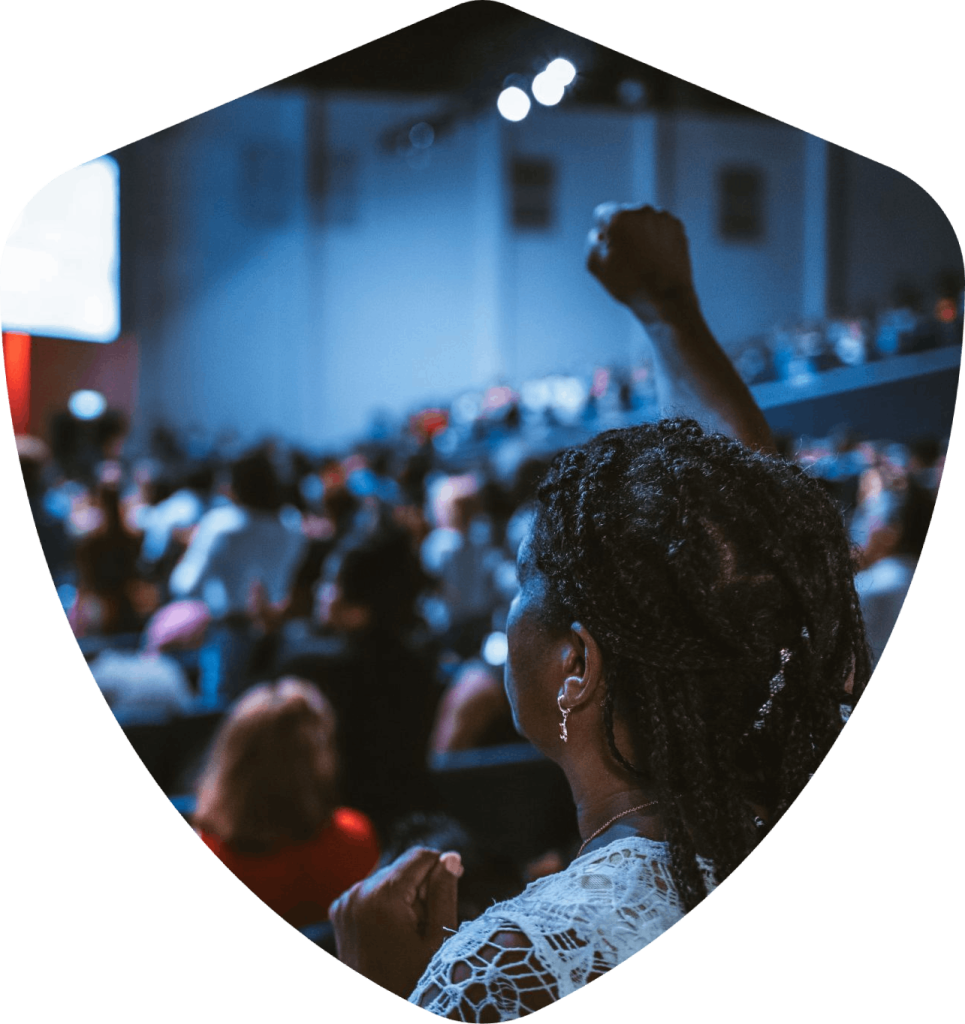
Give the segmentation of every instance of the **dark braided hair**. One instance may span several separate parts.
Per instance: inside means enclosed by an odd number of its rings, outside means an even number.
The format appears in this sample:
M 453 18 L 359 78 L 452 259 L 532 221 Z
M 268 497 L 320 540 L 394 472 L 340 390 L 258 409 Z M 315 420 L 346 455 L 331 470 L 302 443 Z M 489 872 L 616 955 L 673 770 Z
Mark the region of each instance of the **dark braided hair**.
M 855 562 L 839 510 L 820 484 L 792 463 L 753 451 L 722 434 L 705 434 L 694 420 L 673 419 L 604 433 L 558 455 L 539 490 L 530 548 L 532 564 L 548 583 L 550 624 L 565 629 L 575 620 L 586 626 L 602 650 L 605 677 L 604 724 L 611 753 L 627 772 L 652 784 L 660 801 L 675 883 L 688 910 L 707 894 L 699 858 L 709 860 L 719 883 L 739 864 L 800 793 L 842 728 L 841 703 L 850 676 L 856 700 L 870 676 L 870 662 L 854 580 Z M 613 733 L 616 718 L 626 726 L 634 749 L 619 750 Z

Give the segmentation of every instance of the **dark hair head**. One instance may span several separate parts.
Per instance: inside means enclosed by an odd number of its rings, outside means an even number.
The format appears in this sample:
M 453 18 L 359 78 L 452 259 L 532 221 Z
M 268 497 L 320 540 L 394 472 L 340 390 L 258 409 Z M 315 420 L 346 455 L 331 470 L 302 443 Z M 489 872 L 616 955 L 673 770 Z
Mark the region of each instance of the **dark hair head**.
M 100 528 L 101 532 L 113 534 L 125 532 L 122 513 L 121 500 L 118 484 L 113 481 L 100 481 L 95 487 L 93 493 L 94 502 L 104 515 Z
M 366 607 L 371 613 L 371 629 L 385 633 L 403 633 L 418 624 L 417 600 L 429 581 L 423 571 L 410 533 L 381 514 L 374 521 L 361 523 L 340 542 L 330 557 L 328 569 L 334 572 L 344 601 Z
M 240 698 L 217 734 L 208 762 L 199 783 L 195 826 L 218 837 L 239 852 L 264 852 L 276 844 L 311 839 L 330 818 L 336 806 L 335 789 L 337 766 L 332 708 L 313 685 L 290 677 L 274 683 L 257 685 Z
M 209 495 L 214 485 L 215 472 L 213 465 L 205 461 L 194 461 L 186 464 L 180 474 L 179 486 L 195 492 L 200 495 L 205 497 Z
M 272 462 L 266 453 L 259 450 L 244 455 L 231 466 L 231 487 L 235 500 L 243 507 L 258 511 L 277 512 L 282 504 L 281 485 Z
M 820 484 L 788 461 L 754 452 L 721 434 L 705 434 L 693 420 L 675 419 L 605 433 L 558 456 L 540 488 L 528 556 L 548 585 L 551 624 L 562 629 L 579 620 L 596 640 L 603 655 L 606 686 L 604 718 L 610 750 L 627 771 L 650 781 L 657 791 L 680 895 L 689 908 L 706 895 L 697 856 L 711 860 L 719 882 L 737 866 L 762 835 L 754 807 L 762 807 L 771 826 L 803 788 L 841 730 L 841 699 L 852 672 L 855 697 L 862 692 L 871 670 L 854 580 L 854 560 L 839 511 Z M 618 751 L 612 724 L 617 716 L 633 738 L 632 750 Z

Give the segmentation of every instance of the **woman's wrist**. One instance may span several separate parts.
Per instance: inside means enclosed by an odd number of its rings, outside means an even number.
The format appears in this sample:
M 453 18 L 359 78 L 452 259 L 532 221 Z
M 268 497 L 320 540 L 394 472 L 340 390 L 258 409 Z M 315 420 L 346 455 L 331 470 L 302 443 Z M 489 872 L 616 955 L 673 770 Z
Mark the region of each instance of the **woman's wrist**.
M 648 328 L 661 325 L 681 331 L 691 332 L 699 328 L 707 330 L 696 293 L 692 285 L 688 285 L 673 289 L 656 298 L 640 296 L 631 299 L 626 303 L 636 317 Z

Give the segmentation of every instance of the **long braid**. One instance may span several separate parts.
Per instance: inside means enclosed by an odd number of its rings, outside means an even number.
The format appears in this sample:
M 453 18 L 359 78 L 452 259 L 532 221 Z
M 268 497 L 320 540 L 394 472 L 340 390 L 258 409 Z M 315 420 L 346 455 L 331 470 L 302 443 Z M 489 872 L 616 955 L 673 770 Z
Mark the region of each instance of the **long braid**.
M 822 487 L 792 463 L 753 452 L 719 434 L 705 435 L 693 420 L 668 421 L 605 433 L 558 456 L 540 489 L 531 547 L 536 568 L 546 578 L 560 622 L 575 617 L 590 631 L 603 652 L 606 687 L 602 714 L 607 742 L 616 761 L 631 774 L 650 781 L 659 795 L 675 883 L 688 909 L 706 895 L 699 856 L 712 863 L 718 882 L 735 868 L 764 834 L 752 806 L 763 804 L 772 827 L 807 782 L 841 730 L 840 700 L 850 675 L 855 699 L 861 696 L 871 669 L 854 581 L 854 560 L 839 513 Z M 614 723 L 619 719 L 632 739 L 631 750 L 618 750 Z

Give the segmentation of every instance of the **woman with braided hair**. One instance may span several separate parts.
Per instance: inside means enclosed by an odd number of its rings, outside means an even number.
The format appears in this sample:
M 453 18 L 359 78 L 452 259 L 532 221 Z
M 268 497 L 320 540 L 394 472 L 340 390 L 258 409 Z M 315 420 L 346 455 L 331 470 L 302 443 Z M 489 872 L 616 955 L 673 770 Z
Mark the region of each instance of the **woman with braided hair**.
M 855 568 L 841 516 L 820 484 L 774 454 L 764 418 L 703 320 L 693 285 L 686 237 L 677 219 L 649 208 L 603 207 L 591 236 L 589 270 L 642 321 L 653 343 L 662 408 L 674 418 L 600 435 L 557 456 L 538 493 L 534 524 L 518 555 L 519 592 L 510 611 L 505 685 L 518 731 L 562 767 L 572 788 L 583 845 L 571 865 L 453 931 L 459 862 L 456 855 L 418 848 L 341 896 L 331 910 L 341 959 L 380 984 L 445 1017 L 475 1021 L 508 1020 L 533 1012 L 601 975 L 661 934 L 734 870 L 797 797 L 839 734 L 847 692 L 859 698 L 871 670 L 853 579 Z

